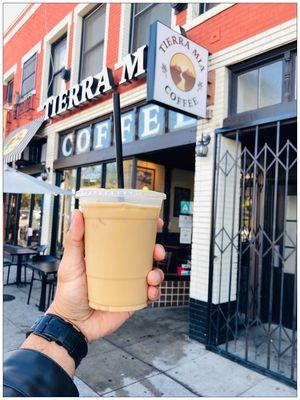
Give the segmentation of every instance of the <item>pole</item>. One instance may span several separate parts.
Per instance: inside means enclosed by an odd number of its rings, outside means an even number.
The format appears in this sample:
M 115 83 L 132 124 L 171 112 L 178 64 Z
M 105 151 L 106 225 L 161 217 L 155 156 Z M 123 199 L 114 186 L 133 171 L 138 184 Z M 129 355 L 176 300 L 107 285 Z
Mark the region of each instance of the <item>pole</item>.
M 121 119 L 120 102 L 120 98 L 119 93 L 113 93 L 113 110 L 114 132 L 115 140 L 116 158 L 117 174 L 118 188 L 124 188 L 124 183 L 123 162 L 122 142 L 121 127 Z

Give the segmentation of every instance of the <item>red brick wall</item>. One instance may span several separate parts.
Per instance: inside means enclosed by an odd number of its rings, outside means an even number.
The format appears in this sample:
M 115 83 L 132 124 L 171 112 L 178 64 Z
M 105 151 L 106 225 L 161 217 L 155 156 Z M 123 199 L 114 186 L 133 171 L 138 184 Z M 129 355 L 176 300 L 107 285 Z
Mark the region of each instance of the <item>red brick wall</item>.
M 188 37 L 193 40 L 204 46 L 212 53 L 216 52 L 264 31 L 291 19 L 295 18 L 297 14 L 297 8 L 296 4 L 274 3 L 265 4 L 261 3 L 256 4 L 252 3 L 239 3 L 225 10 L 219 14 L 188 31 Z
M 284 22 L 296 17 L 296 4 L 280 3 L 273 4 L 253 3 L 238 3 L 187 32 L 188 37 L 206 47 L 212 53 L 232 45 Z M 40 41 L 42 45 L 38 58 L 36 85 L 36 107 L 38 107 L 41 87 L 41 78 L 43 59 L 43 37 L 68 14 L 76 7 L 77 3 L 43 3 L 11 39 L 4 46 L 3 68 L 5 73 L 17 62 L 17 72 L 14 78 L 14 92 L 20 91 L 22 75 L 21 60 L 24 55 Z M 118 57 L 118 48 L 121 11 L 121 4 L 112 3 L 110 7 L 107 56 L 107 66 L 113 69 Z M 10 131 L 36 118 L 40 114 L 35 111 L 26 114 L 20 120 L 13 120 L 12 124 L 7 124 L 6 134 Z M 72 18 L 70 37 L 69 42 L 70 46 L 67 66 L 71 68 L 73 32 L 74 27 Z M 183 26 L 186 21 L 187 10 L 185 10 L 176 16 L 176 23 Z M 142 83 L 136 82 L 131 85 L 118 88 L 121 93 L 132 89 Z M 85 106 L 86 108 L 91 107 L 96 103 L 106 100 L 109 96 L 105 96 Z M 71 113 L 66 114 L 53 122 L 54 123 L 62 118 L 66 118 L 71 114 L 82 111 L 84 107 L 79 110 L 75 110 Z M 114 72 L 116 82 L 120 76 L 120 70 Z M 15 23 L 6 34 L 14 28 Z

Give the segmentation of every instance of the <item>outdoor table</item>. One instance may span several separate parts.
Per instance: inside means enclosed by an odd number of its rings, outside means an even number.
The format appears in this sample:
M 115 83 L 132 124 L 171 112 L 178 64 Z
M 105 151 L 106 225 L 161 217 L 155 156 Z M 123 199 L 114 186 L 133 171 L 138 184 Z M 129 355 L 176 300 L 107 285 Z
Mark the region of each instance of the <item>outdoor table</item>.
M 34 255 L 38 254 L 38 252 L 30 248 L 18 246 L 14 245 L 4 244 L 4 252 L 11 254 L 9 255 L 17 256 L 17 268 L 16 283 L 18 287 L 21 283 L 27 283 L 25 282 L 21 282 L 21 276 L 22 262 L 23 256 L 30 255 Z
M 56 275 L 59 267 L 60 262 L 61 261 L 57 259 L 53 259 L 53 261 L 31 261 L 27 263 L 27 266 L 40 273 L 41 275 L 41 290 L 39 303 L 38 307 L 39 311 L 45 311 L 46 296 L 46 292 L 47 282 L 48 275 L 52 275 L 50 274 Z

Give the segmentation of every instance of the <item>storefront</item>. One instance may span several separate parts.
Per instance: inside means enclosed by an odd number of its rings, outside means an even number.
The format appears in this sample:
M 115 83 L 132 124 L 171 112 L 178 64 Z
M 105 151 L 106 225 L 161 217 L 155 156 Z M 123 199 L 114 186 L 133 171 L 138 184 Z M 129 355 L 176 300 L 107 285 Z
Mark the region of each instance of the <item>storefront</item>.
M 12 193 L 5 196 L 5 229 L 4 236 L 5 242 L 16 245 L 25 246 L 35 246 L 40 244 L 41 236 L 43 213 L 43 195 L 37 194 L 14 194 Z M 46 138 L 40 136 L 39 134 L 43 124 L 44 116 L 22 127 L 11 132 L 4 142 L 4 164 L 13 165 L 19 170 L 40 179 L 45 176 L 45 167 L 47 142 Z
M 157 105 L 141 103 L 123 110 L 121 118 L 124 160 L 124 173 L 125 187 L 163 192 L 167 194 L 167 199 L 161 211 L 161 216 L 165 222 L 163 231 L 158 233 L 157 241 L 165 246 L 167 254 L 166 260 L 158 265 L 164 270 L 166 277 L 165 285 L 168 289 L 162 287 L 163 294 L 158 305 L 183 305 L 188 303 L 189 295 L 191 248 L 192 237 L 185 239 L 182 234 L 179 219 L 181 212 L 181 202 L 184 201 L 190 204 L 193 200 L 195 160 L 195 149 L 197 120 L 179 113 L 167 110 Z M 54 164 L 57 185 L 74 193 L 82 187 L 94 187 L 113 188 L 117 187 L 117 178 L 112 120 L 112 115 L 107 115 L 99 120 L 95 120 L 67 131 L 59 133 L 58 156 Z M 51 243 L 51 252 L 57 256 L 62 254 L 64 237 L 69 227 L 72 210 L 80 205 L 74 197 L 62 197 L 54 199 L 53 225 Z

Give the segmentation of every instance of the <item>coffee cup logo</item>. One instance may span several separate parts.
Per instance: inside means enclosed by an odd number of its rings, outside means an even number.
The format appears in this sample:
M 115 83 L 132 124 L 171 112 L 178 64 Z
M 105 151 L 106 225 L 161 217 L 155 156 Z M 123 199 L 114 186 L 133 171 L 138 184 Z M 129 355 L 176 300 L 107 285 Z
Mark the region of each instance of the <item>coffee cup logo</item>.
M 194 86 L 196 81 L 196 72 L 192 62 L 185 54 L 181 53 L 175 53 L 171 59 L 170 64 L 170 71 L 172 79 L 177 88 L 182 91 L 187 92 L 191 90 Z

